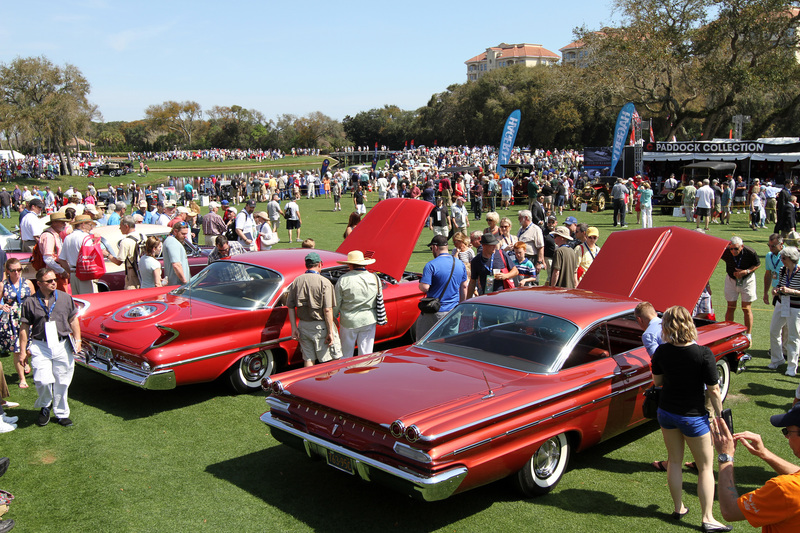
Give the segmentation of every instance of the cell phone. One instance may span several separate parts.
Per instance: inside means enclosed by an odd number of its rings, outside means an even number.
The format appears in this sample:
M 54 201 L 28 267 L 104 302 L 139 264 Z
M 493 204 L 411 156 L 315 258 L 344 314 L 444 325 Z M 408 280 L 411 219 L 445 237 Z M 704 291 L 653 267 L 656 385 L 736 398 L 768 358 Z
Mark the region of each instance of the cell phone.
M 721 416 L 725 422 L 732 436 L 733 432 L 734 433 L 732 417 L 732 412 L 730 408 L 726 408 L 721 412 Z

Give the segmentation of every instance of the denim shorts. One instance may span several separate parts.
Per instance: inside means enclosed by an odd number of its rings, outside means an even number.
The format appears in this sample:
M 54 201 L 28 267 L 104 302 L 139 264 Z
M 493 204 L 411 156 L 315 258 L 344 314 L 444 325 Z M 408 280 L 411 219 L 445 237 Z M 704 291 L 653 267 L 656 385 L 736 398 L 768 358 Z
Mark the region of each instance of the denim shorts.
M 657 419 L 661 427 L 665 429 L 679 429 L 684 436 L 689 437 L 698 437 L 704 435 L 710 431 L 710 424 L 707 416 L 682 416 L 673 414 L 659 408 L 657 411 Z

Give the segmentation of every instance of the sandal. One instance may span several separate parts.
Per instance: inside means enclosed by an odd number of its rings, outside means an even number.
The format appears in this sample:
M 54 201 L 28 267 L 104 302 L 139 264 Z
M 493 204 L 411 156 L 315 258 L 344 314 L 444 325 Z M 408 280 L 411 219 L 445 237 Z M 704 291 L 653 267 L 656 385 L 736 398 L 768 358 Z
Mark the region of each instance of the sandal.
M 699 472 L 696 462 L 687 462 L 683 465 L 687 468 L 694 471 L 695 472 Z
M 26 382 L 22 382 L 18 385 L 20 389 L 25 389 L 29 388 L 29 386 Z
M 668 463 L 667 461 L 655 461 L 651 463 L 651 465 L 654 469 L 660 472 L 666 472 Z
M 24 373 L 26 374 L 30 374 L 32 370 L 31 369 L 30 365 L 26 363 L 24 369 Z

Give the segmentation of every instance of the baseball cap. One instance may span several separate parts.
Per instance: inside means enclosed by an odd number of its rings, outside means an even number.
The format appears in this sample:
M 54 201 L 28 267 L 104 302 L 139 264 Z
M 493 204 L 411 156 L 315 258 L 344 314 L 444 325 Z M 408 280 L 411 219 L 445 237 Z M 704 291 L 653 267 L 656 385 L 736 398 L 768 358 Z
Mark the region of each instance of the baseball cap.
M 254 207 L 256 206 L 256 202 L 253 200 L 249 200 L 246 205 L 248 207 Z
M 321 263 L 321 259 L 320 255 L 316 252 L 309 252 L 305 257 L 305 259 L 306 263 L 310 263 L 317 264 Z
M 213 201 L 209 203 L 209 208 L 211 209 L 220 207 L 220 205 L 218 202 L 214 201 Z
M 784 414 L 770 416 L 770 422 L 773 426 L 777 427 L 800 426 L 800 404 L 791 407 L 793 408 Z
M 442 235 L 435 235 L 431 240 L 429 244 L 428 243 L 428 247 L 435 246 L 439 247 L 446 246 L 447 246 L 448 242 L 448 238 Z
M 225 206 L 229 204 L 229 201 L 227 200 L 222 200 L 221 203 L 222 206 Z
M 566 218 L 565 223 L 567 225 L 576 224 L 579 222 L 578 221 L 574 216 L 570 216 Z

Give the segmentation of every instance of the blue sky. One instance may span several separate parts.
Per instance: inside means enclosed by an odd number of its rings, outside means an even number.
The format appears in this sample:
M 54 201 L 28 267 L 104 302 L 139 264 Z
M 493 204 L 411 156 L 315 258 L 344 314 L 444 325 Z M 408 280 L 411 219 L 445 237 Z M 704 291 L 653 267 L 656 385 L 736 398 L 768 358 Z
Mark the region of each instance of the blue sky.
M 431 95 L 467 79 L 464 61 L 499 43 L 537 43 L 554 52 L 573 40 L 573 28 L 584 25 L 593 30 L 613 21 L 610 1 L 564 0 L 557 2 L 517 2 L 504 4 L 482 1 L 437 2 L 410 0 L 404 2 L 328 1 L 176 1 L 48 0 L 33 4 L 5 1 L 0 12 L 0 62 L 6 63 L 18 56 L 45 56 L 57 64 L 72 63 L 82 71 L 92 86 L 90 100 L 99 107 L 105 121 L 141 119 L 147 106 L 169 100 L 195 100 L 206 110 L 215 105 L 237 105 L 261 111 L 269 120 L 287 112 L 299 116 L 318 110 L 336 119 L 390 103 L 409 110 L 426 105 Z

